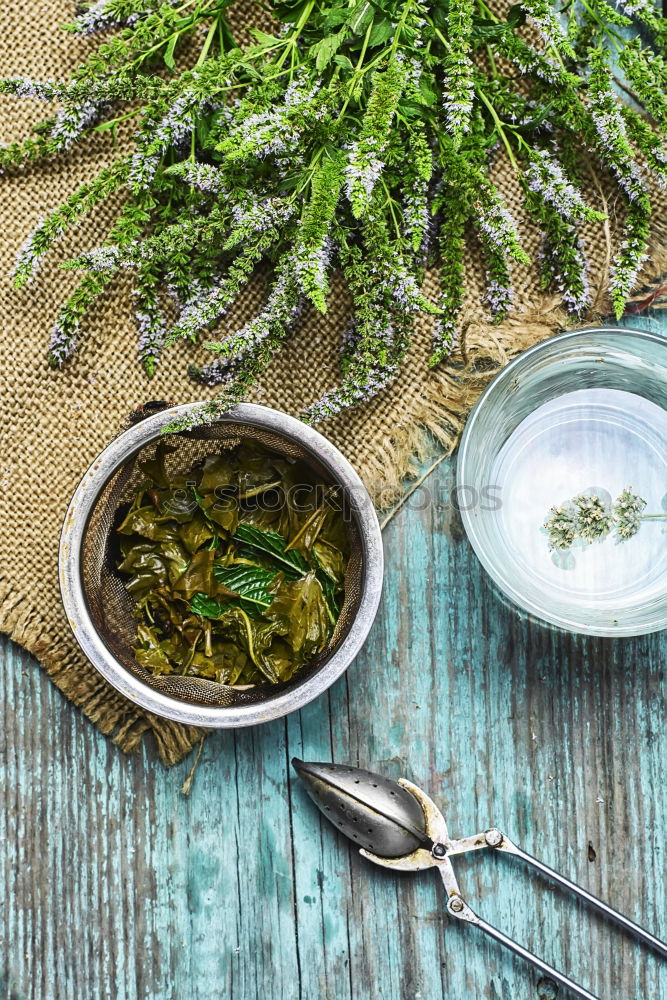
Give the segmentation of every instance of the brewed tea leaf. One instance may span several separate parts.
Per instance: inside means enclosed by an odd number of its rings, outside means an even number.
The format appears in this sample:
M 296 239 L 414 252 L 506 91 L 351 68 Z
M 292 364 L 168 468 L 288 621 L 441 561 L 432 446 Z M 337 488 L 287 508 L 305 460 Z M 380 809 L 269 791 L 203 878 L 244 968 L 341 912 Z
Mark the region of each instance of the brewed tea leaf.
M 161 517 L 153 505 L 130 510 L 126 517 L 116 530 L 123 535 L 139 534 L 151 540 L 160 541 L 177 537 L 177 530 L 174 522 L 165 517 Z
M 140 599 L 152 590 L 165 585 L 168 579 L 168 571 L 165 562 L 156 550 L 152 543 L 140 543 L 134 545 L 118 567 L 120 571 L 129 575 L 130 579 L 126 584 L 126 588 L 136 599 Z
M 153 459 L 144 459 L 138 463 L 140 468 L 151 480 L 157 487 L 167 489 L 169 486 L 169 480 L 165 464 L 165 460 L 167 455 L 174 452 L 176 449 L 162 441 L 160 441 L 157 446 Z
M 260 566 L 240 565 L 235 565 L 227 567 L 217 564 L 213 568 L 214 578 L 228 589 L 246 600 L 266 608 L 271 604 L 273 597 L 269 589 L 277 574 Z
M 219 618 L 223 611 L 225 606 L 207 594 L 202 592 L 198 592 L 193 595 L 190 605 L 192 611 L 201 616 L 213 619 Z
M 200 547 L 213 538 L 213 532 L 208 522 L 201 511 L 197 511 L 190 520 L 180 525 L 178 530 L 178 534 L 185 547 L 190 554 L 194 554 Z
M 212 570 L 215 553 L 209 549 L 200 549 L 193 557 L 188 567 L 174 585 L 174 590 L 188 600 L 197 592 L 212 593 Z
M 233 537 L 244 545 L 267 556 L 284 570 L 286 574 L 294 578 L 308 572 L 310 568 L 308 563 L 301 553 L 294 550 L 286 551 L 287 543 L 285 538 L 279 533 L 261 529 L 254 525 L 240 522 Z
M 277 590 L 274 599 L 266 613 L 267 618 L 285 622 L 287 626 L 286 640 L 296 654 L 303 653 L 307 657 L 324 649 L 328 641 L 330 630 L 330 621 L 322 587 L 316 577 L 315 571 L 311 571 L 307 576 L 295 581 L 288 581 Z
M 211 493 L 202 496 L 199 500 L 199 505 L 206 518 L 223 528 L 227 532 L 234 533 L 238 524 L 239 514 L 238 502 L 234 496 L 226 496 L 222 493 Z

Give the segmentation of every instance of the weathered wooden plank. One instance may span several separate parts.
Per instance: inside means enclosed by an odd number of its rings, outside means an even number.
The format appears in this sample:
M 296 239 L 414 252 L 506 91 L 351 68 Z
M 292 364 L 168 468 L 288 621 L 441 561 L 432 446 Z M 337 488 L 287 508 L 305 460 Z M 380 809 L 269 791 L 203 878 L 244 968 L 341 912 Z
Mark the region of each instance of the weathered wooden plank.
M 445 463 L 428 487 L 439 503 L 424 505 L 423 493 L 385 531 L 387 574 L 382 609 L 367 646 L 343 680 L 296 716 L 252 730 L 215 734 L 207 740 L 190 797 L 179 794 L 191 762 L 165 772 L 150 749 L 125 759 L 68 704 L 21 650 L 3 643 L 4 728 L 0 742 L 0 963 L 0 996 L 18 1000 L 107 997 L 117 1000 L 209 1000 L 214 995 L 243 1000 L 439 1000 L 540 1000 L 536 975 L 474 931 L 447 921 L 435 875 L 395 877 L 364 862 L 319 815 L 290 773 L 289 757 L 348 760 L 415 779 L 442 803 L 453 834 L 465 835 L 496 822 L 522 845 L 667 938 L 665 858 L 667 747 L 667 634 L 613 642 L 567 636 L 532 623 L 504 605 L 483 575 L 446 500 L 453 469 Z M 603 998 L 667 1000 L 667 966 L 509 858 L 477 855 L 456 865 L 463 889 L 485 917 L 579 978 Z

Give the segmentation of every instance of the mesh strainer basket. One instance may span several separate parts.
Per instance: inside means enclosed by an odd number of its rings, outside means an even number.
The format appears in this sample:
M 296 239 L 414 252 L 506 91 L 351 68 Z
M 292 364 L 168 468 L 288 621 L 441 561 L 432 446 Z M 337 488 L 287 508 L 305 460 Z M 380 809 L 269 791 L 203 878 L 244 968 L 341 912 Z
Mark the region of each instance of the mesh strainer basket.
M 241 404 L 208 426 L 164 437 L 163 428 L 201 404 L 187 404 L 154 414 L 122 433 L 101 453 L 83 477 L 68 508 L 61 537 L 59 565 L 62 599 L 74 636 L 93 666 L 119 691 L 148 710 L 186 724 L 220 728 L 250 725 L 276 718 L 301 707 L 328 688 L 347 668 L 366 638 L 378 606 L 382 583 L 383 561 L 381 534 L 374 507 L 358 475 L 340 452 L 317 431 L 280 412 L 254 404 Z M 327 649 L 299 671 L 292 681 L 279 685 L 265 685 L 242 689 L 204 679 L 171 675 L 156 677 L 135 662 L 132 646 L 135 642 L 136 619 L 132 615 L 134 603 L 115 567 L 117 557 L 113 529 L 122 507 L 130 500 L 142 475 L 138 462 L 153 455 L 159 439 L 176 449 L 166 459 L 169 473 L 185 472 L 206 455 L 234 446 L 242 439 L 252 439 L 278 454 L 305 461 L 322 482 L 341 487 L 351 552 L 345 582 L 345 597 L 338 622 Z

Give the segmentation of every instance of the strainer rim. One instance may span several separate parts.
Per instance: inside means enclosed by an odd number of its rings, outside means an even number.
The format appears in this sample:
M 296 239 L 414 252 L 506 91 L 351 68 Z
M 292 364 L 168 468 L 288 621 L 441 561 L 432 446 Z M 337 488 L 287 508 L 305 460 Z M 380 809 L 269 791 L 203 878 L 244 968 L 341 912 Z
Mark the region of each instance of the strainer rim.
M 211 728 L 237 728 L 270 721 L 303 707 L 326 690 L 342 675 L 361 649 L 376 615 L 382 590 L 383 562 L 382 536 L 377 514 L 367 490 L 351 464 L 327 438 L 314 428 L 283 412 L 253 403 L 241 403 L 215 419 L 214 423 L 243 423 L 264 429 L 296 442 L 317 457 L 347 491 L 357 524 L 362 551 L 363 567 L 359 603 L 352 620 L 338 647 L 317 671 L 281 694 L 261 702 L 228 707 L 201 705 L 174 698 L 146 684 L 119 662 L 107 646 L 92 621 L 84 591 L 81 563 L 84 538 L 90 515 L 102 490 L 122 464 L 147 445 L 158 439 L 166 426 L 196 410 L 203 403 L 195 402 L 172 406 L 148 417 L 119 434 L 98 455 L 82 477 L 68 506 L 61 533 L 59 552 L 59 574 L 61 597 L 70 627 L 78 644 L 93 666 L 116 690 L 141 707 L 163 717 L 186 724 Z

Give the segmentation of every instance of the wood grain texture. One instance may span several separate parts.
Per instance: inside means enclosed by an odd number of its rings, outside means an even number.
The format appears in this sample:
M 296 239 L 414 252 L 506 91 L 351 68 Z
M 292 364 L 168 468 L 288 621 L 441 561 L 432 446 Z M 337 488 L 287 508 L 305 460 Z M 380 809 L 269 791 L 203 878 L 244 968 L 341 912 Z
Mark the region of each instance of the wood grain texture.
M 666 831 L 667 827 L 667 634 L 613 641 L 569 636 L 530 622 L 502 602 L 484 576 L 447 501 L 453 466 L 445 462 L 428 484 L 432 503 L 421 492 L 384 531 L 387 571 L 382 608 L 364 652 L 332 690 L 296 715 L 255 729 L 216 733 L 207 740 L 189 798 L 179 792 L 191 762 L 166 772 L 150 749 L 126 758 L 79 715 L 19 648 L 3 644 L 4 727 L 0 741 L 0 963 L 0 998 L 12 1000 L 212 1000 L 540 1000 L 551 997 L 530 969 L 469 928 L 448 921 L 436 875 L 397 876 L 369 865 L 323 820 L 290 772 L 289 757 L 349 761 L 417 781 L 441 803 L 453 835 L 467 835 L 496 823 L 523 846 L 667 939 Z M 457 862 L 462 890 L 482 915 L 608 1000 L 667 1000 L 667 965 L 508 857 L 477 854 Z

